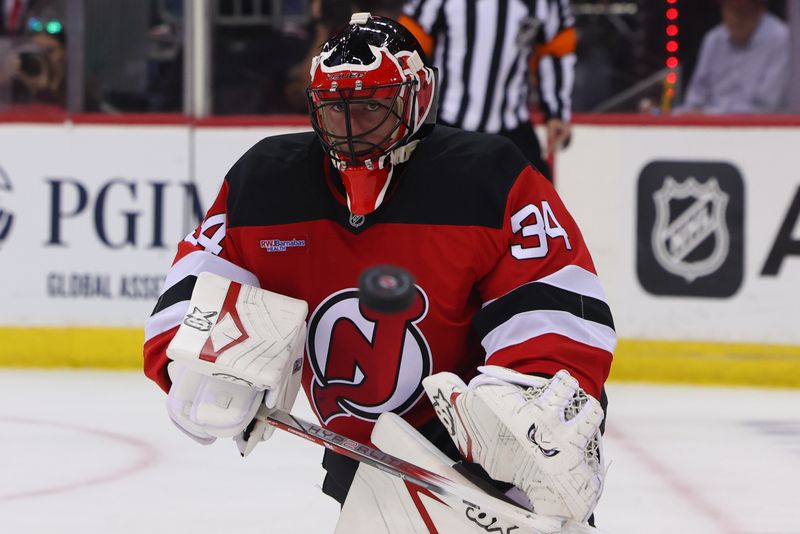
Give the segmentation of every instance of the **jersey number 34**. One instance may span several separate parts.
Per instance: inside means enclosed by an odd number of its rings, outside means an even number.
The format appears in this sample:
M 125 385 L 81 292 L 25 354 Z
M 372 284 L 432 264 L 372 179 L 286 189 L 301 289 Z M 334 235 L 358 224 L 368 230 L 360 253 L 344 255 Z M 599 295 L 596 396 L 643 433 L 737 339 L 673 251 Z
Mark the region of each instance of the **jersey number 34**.
M 518 244 L 511 246 L 511 254 L 519 260 L 541 258 L 546 256 L 549 250 L 548 239 L 563 238 L 567 250 L 571 250 L 571 245 L 567 233 L 557 220 L 548 202 L 542 200 L 540 209 L 536 204 L 528 204 L 511 216 L 511 226 L 514 234 L 521 232 L 522 237 L 538 237 L 538 244 L 531 246 L 525 246 Z M 523 224 L 526 220 L 529 224 Z

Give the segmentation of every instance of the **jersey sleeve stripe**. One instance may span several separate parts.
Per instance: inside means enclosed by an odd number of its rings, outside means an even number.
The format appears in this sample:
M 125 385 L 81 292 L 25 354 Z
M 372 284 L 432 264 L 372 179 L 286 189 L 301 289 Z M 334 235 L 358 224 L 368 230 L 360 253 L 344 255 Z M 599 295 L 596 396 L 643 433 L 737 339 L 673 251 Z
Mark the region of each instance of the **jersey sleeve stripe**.
M 536 310 L 515 315 L 483 336 L 481 342 L 488 357 L 499 350 L 519 344 L 541 335 L 548 334 L 557 334 L 568 338 L 580 343 L 612 353 L 616 345 L 616 335 L 614 329 L 606 325 L 579 318 L 569 312 L 548 310 Z
M 156 336 L 180 324 L 188 311 L 189 298 L 173 304 L 161 310 L 149 317 L 145 324 L 145 343 Z
M 171 287 L 189 276 L 196 276 L 202 272 L 211 272 L 232 280 L 245 284 L 260 287 L 260 283 L 255 275 L 249 271 L 229 261 L 202 250 L 198 250 L 185 256 L 173 265 L 167 275 L 162 293 L 163 294 Z
M 174 284 L 161 294 L 151 315 L 154 316 L 163 310 L 170 307 L 175 304 L 182 301 L 189 301 L 197 280 L 197 276 L 188 276 Z
M 570 264 L 551 274 L 535 280 L 530 283 L 544 283 L 571 292 L 576 293 L 605 302 L 606 296 L 599 279 L 597 275 L 579 266 Z M 485 308 L 497 299 L 492 299 L 483 304 Z
M 568 265 L 559 270 L 538 280 L 540 282 L 568 291 L 581 294 L 581 295 L 605 302 L 606 296 L 599 279 L 597 275 L 577 265 Z
M 186 312 L 197 277 L 202 272 L 211 272 L 232 280 L 245 284 L 260 287 L 260 283 L 254 274 L 224 259 L 204 251 L 195 251 L 178 260 L 168 272 L 162 293 L 151 316 L 145 324 L 145 337 L 146 341 L 180 324 Z
M 609 351 L 580 343 L 557 334 L 544 334 L 516 345 L 512 345 L 497 351 L 487 357 L 486 364 L 497 365 L 515 370 L 524 374 L 537 374 L 545 376 L 551 376 L 561 369 L 566 369 L 576 378 L 587 393 L 599 398 L 603 389 L 603 385 L 608 376 L 613 356 Z
M 550 284 L 539 282 L 532 282 L 523 285 L 510 292 L 486 306 L 475 316 L 474 323 L 476 330 L 481 337 L 485 336 L 519 314 L 534 311 L 555 311 L 568 313 L 580 320 L 592 322 L 606 327 L 613 331 L 614 327 L 613 320 L 609 307 L 603 300 L 564 289 Z

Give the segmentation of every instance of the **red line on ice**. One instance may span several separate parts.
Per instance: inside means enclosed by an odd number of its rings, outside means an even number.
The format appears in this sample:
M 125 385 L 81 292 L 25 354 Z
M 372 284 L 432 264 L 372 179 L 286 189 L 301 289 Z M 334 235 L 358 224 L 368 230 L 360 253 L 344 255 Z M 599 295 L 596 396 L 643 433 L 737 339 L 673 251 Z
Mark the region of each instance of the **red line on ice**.
M 4 416 L 0 416 L 0 421 L 23 424 L 55 427 L 103 438 L 131 447 L 138 451 L 137 458 L 130 464 L 120 469 L 116 469 L 102 475 L 87 479 L 23 492 L 0 495 L 0 502 L 45 496 L 73 491 L 91 486 L 114 482 L 149 468 L 156 463 L 158 454 L 155 448 L 147 442 L 125 435 L 61 422 Z
M 712 503 L 706 499 L 704 494 L 696 490 L 691 483 L 680 478 L 674 474 L 674 469 L 668 466 L 639 446 L 628 436 L 616 427 L 607 429 L 606 435 L 611 438 L 635 457 L 653 473 L 662 478 L 674 493 L 685 501 L 690 506 L 706 517 L 713 523 L 717 525 L 718 529 L 726 534 L 746 534 Z

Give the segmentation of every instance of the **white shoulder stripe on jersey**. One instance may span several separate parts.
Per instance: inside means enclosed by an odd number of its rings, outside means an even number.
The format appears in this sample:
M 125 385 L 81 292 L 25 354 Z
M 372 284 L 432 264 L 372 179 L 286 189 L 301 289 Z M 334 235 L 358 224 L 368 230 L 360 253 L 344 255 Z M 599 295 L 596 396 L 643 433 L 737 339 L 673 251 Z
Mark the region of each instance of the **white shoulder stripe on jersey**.
M 196 276 L 202 272 L 210 272 L 244 284 L 260 287 L 260 283 L 255 275 L 249 271 L 240 267 L 229 261 L 204 251 L 195 251 L 184 257 L 172 266 L 167 275 L 161 295 L 171 287 L 188 276 Z
M 568 265 L 559 270 L 538 280 L 537 281 L 569 291 L 600 300 L 606 303 L 606 296 L 599 279 L 595 274 L 576 265 Z
M 224 259 L 205 251 L 195 251 L 184 257 L 172 266 L 168 273 L 163 287 L 161 291 L 162 296 L 172 286 L 189 276 L 196 276 L 203 272 L 211 272 L 232 280 L 245 284 L 260 287 L 260 283 L 254 274 Z M 153 315 L 145 322 L 145 342 L 157 335 L 166 331 L 180 323 L 187 312 L 189 301 L 185 300 L 174 304 Z
M 149 317 L 145 324 L 145 342 L 162 333 L 180 324 L 188 310 L 190 300 L 185 300 L 174 304 Z
M 612 353 L 616 345 L 616 334 L 612 328 L 574 316 L 568 312 L 547 310 L 536 310 L 522 313 L 515 315 L 505 322 L 495 328 L 484 337 L 481 342 L 488 356 L 507 347 L 515 345 L 544 334 L 558 334 L 569 338 L 580 343 L 607 351 Z
M 535 283 L 544 283 L 571 292 L 606 302 L 606 297 L 599 279 L 595 274 L 576 265 L 568 265 L 551 274 L 524 284 Z M 493 299 L 484 303 L 481 307 L 485 307 L 497 299 Z

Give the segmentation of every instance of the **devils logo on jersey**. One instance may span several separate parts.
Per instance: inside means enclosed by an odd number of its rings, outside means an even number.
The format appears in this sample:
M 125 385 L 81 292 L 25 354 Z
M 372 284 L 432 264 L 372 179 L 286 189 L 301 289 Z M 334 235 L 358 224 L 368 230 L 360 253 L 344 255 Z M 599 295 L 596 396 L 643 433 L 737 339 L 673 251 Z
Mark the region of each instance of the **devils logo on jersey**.
M 371 421 L 376 420 L 381 413 L 389 411 L 400 414 L 408 410 L 423 393 L 422 381 L 431 371 L 431 355 L 427 341 L 416 325 L 427 313 L 428 301 L 425 292 L 417 285 L 415 300 L 407 310 L 390 314 L 380 313 L 366 308 L 359 303 L 357 290 L 353 288 L 338 292 L 325 299 L 314 312 L 310 320 L 307 352 L 314 376 L 311 386 L 312 403 L 321 420 L 326 424 L 336 417 L 350 415 Z

